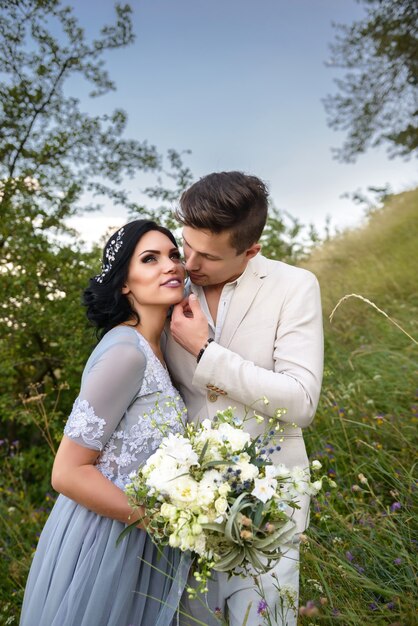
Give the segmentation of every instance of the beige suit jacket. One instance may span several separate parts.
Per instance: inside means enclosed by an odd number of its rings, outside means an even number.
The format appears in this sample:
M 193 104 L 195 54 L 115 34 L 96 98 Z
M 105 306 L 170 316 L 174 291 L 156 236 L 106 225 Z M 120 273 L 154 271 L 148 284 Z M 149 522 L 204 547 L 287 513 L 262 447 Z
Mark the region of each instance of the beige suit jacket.
M 308 467 L 308 461 L 301 430 L 313 420 L 319 398 L 323 365 L 323 332 L 319 285 L 314 275 L 306 270 L 257 255 L 249 263 L 248 268 L 235 290 L 226 316 L 219 343 L 211 342 L 197 365 L 195 358 L 174 341 L 167 326 L 166 332 L 165 356 L 171 375 L 185 402 L 190 420 L 213 418 L 217 411 L 232 406 L 241 417 L 254 411 L 268 418 L 273 417 L 276 409 L 283 408 L 288 412 L 281 418 L 284 428 L 281 450 L 273 455 L 273 461 L 290 466 Z M 299 533 L 307 527 L 309 516 L 309 497 L 302 496 L 300 502 L 301 509 L 295 512 L 294 517 Z M 246 423 L 246 429 L 254 436 L 260 434 L 264 427 L 252 419 Z M 262 397 L 268 398 L 269 404 L 264 404 Z

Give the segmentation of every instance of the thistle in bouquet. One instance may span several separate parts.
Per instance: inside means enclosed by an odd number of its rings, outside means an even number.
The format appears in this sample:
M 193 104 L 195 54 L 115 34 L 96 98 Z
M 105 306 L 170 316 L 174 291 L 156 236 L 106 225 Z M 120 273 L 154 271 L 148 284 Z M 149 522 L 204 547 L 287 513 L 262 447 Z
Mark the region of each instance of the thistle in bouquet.
M 263 423 L 264 418 L 255 414 L 239 419 L 232 408 L 218 412 L 212 421 L 207 419 L 198 424 L 183 424 L 185 433 L 168 433 L 156 451 L 132 478 L 126 489 L 131 506 L 145 506 L 149 531 L 155 543 L 160 546 L 169 545 L 191 553 L 195 556 L 194 573 L 198 587 L 188 589 L 191 595 L 207 591 L 207 581 L 213 570 L 236 574 L 257 574 L 269 571 L 281 557 L 283 547 L 294 539 L 295 524 L 292 518 L 294 508 L 299 508 L 298 500 L 303 493 L 316 494 L 321 487 L 324 477 L 311 483 L 308 468 L 295 467 L 290 469 L 282 464 L 272 464 L 271 455 L 281 449 L 279 443 L 282 428 L 279 421 L 285 410 L 276 411 L 276 420 L 269 419 L 262 435 L 253 438 L 244 430 L 245 422 L 251 418 Z M 320 462 L 314 462 L 313 469 L 320 469 Z

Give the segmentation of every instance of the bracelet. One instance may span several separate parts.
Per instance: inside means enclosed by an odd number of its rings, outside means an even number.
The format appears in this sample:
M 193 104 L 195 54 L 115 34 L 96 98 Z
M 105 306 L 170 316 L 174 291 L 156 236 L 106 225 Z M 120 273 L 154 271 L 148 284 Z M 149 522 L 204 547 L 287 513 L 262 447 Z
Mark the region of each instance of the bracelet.
M 211 342 L 215 342 L 213 338 L 208 338 L 208 339 L 203 347 L 199 352 L 196 358 L 197 363 L 199 363 L 200 360 L 203 355 L 204 352 L 208 346 Z

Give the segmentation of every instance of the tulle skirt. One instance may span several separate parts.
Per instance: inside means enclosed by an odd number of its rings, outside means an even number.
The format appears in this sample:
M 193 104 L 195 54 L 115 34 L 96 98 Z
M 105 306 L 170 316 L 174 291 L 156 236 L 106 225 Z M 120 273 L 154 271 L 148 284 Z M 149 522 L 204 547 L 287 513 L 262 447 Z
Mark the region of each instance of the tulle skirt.
M 47 521 L 39 541 L 27 582 L 21 616 L 20 626 L 155 626 L 169 626 L 175 616 L 178 603 L 186 582 L 188 567 L 177 550 L 165 548 L 162 554 L 156 548 L 147 534 L 135 528 L 116 545 L 117 539 L 125 527 L 122 523 L 98 515 L 60 494 Z

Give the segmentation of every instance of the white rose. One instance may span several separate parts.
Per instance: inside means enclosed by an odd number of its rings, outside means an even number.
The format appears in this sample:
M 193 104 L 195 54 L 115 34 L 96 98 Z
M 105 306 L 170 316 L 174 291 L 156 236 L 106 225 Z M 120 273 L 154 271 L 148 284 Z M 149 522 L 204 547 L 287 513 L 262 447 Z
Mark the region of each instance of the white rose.
M 313 462 L 312 460 L 311 466 L 313 470 L 318 470 L 322 468 L 322 465 L 320 461 L 318 460 L 314 460 Z
M 192 503 L 196 498 L 198 490 L 198 483 L 192 478 L 188 476 L 181 476 L 174 480 L 171 488 L 170 489 L 170 496 L 175 504 L 177 500 L 180 503 Z
M 224 423 L 219 426 L 218 431 L 223 442 L 229 445 L 232 451 L 239 451 L 243 449 L 245 445 L 250 443 L 251 438 L 249 434 L 240 429 L 232 427 L 232 426 L 226 423 Z
M 150 471 L 146 477 L 146 482 L 147 486 L 155 488 L 158 491 L 164 493 L 170 493 L 173 486 L 173 482 L 179 475 L 184 473 L 184 468 L 178 466 L 175 460 L 169 457 L 164 457 L 159 465 Z
M 216 512 L 223 515 L 226 511 L 228 507 L 228 503 L 225 497 L 220 497 L 215 500 L 214 504 L 216 511 Z
M 168 519 L 174 519 L 176 516 L 177 512 L 177 508 L 171 504 L 167 503 L 165 503 L 161 505 L 160 514 L 164 517 Z
M 218 487 L 218 492 L 220 496 L 224 497 L 228 494 L 231 489 L 231 487 L 229 484 L 229 483 L 224 482 L 223 484 Z

